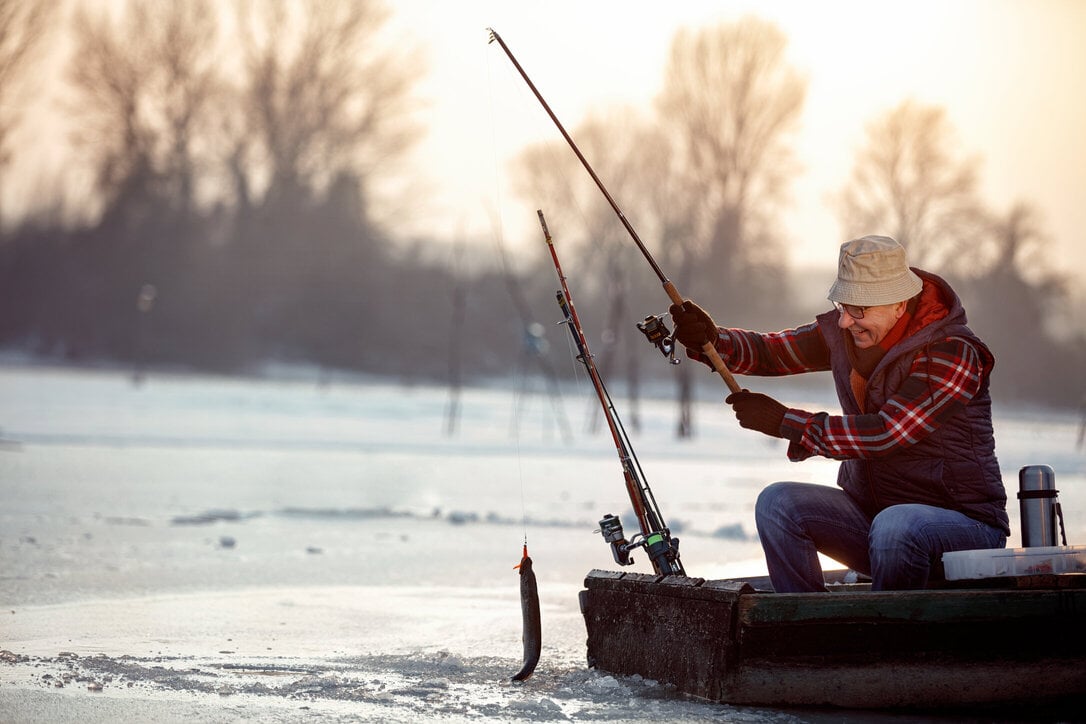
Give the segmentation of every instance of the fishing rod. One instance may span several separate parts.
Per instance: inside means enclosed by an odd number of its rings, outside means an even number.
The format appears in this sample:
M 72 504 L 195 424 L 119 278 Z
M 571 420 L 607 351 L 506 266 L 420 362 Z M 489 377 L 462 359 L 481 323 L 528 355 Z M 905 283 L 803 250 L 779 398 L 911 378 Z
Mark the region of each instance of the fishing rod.
M 633 561 L 629 554 L 637 547 L 644 547 L 656 573 L 660 575 L 686 575 L 679 558 L 678 539 L 671 536 L 634 452 L 628 436 L 596 367 L 576 311 L 570 291 L 542 211 L 536 210 L 561 287 L 555 294 L 565 319 L 561 324 L 567 325 L 578 351 L 578 359 L 585 367 L 601 405 L 621 462 L 628 495 L 641 531 L 629 540 L 625 539 L 620 519 L 616 516 L 609 514 L 599 521 L 601 535 L 610 546 L 617 565 L 631 565 Z
M 674 284 L 666 276 L 635 230 L 579 148 L 498 33 L 493 28 L 488 28 L 489 42 L 497 42 L 533 93 L 605 198 L 638 248 L 661 282 L 666 293 L 674 304 L 683 304 L 684 299 Z M 702 350 L 716 372 L 723 380 L 731 392 L 738 392 L 742 389 L 723 361 L 712 342 L 706 342 Z M 659 322 L 655 317 L 647 317 L 644 323 L 645 328 L 656 329 Z M 639 326 L 648 337 L 650 332 Z M 657 344 L 666 353 L 664 348 Z

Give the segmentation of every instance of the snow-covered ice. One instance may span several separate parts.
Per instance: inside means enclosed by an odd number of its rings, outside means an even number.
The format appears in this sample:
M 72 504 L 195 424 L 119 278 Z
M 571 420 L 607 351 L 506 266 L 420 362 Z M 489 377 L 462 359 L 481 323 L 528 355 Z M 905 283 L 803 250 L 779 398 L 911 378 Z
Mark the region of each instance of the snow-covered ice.
M 151 375 L 139 386 L 122 372 L 11 366 L 0 368 L 0 719 L 7 721 L 451 721 L 489 719 L 504 721 L 871 721 L 871 715 L 732 707 L 689 700 L 659 683 L 587 669 L 577 594 L 589 569 L 615 567 L 596 525 L 605 513 L 621 514 L 628 532 L 633 525 L 613 444 L 606 432 L 584 433 L 593 400 L 589 387 L 569 385 L 557 407 L 536 388 L 464 389 L 457 435 L 444 434 L 448 389 L 358 380 L 237 379 L 194 375 Z M 708 395 L 697 407 L 698 436 L 685 442 L 674 439 L 675 405 L 668 399 L 641 400 L 641 430 L 630 431 L 637 454 L 667 521 L 678 534 L 687 573 L 708 579 L 765 573 L 751 515 L 759 488 L 779 478 L 832 483 L 837 464 L 827 460 L 787 463 L 783 443 L 739 429 L 727 408 Z M 1055 469 L 1071 544 L 1086 541 L 1086 452 L 1075 447 L 1080 421 L 1071 413 L 997 409 L 997 448 L 1011 500 L 1012 546 L 1018 545 L 1017 472 L 1022 465 L 1045 462 Z M 524 684 L 510 684 L 521 655 L 518 562 L 525 537 L 539 578 L 544 646 L 537 673 Z M 827 405 L 798 389 L 773 391 L 796 406 Z M 557 426 L 557 410 L 568 416 L 576 438 L 567 443 Z M 650 571 L 643 554 L 632 570 Z

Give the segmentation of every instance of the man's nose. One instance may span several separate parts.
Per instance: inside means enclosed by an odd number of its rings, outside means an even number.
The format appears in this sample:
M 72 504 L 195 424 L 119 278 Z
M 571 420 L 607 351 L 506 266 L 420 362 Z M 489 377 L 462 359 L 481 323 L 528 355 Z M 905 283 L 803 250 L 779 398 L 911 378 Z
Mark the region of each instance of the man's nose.
M 841 330 L 846 330 L 854 324 L 855 320 L 848 313 L 843 310 L 839 310 L 839 316 L 838 325 Z

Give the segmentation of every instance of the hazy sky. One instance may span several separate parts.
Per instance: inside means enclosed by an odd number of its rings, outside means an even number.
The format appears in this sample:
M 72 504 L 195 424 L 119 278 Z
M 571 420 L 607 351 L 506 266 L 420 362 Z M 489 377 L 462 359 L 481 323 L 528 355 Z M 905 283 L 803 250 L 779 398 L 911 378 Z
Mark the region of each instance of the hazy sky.
M 487 45 L 487 26 L 499 32 L 568 130 L 573 131 L 589 111 L 630 104 L 647 113 L 660 89 L 669 46 L 677 29 L 736 20 L 750 13 L 774 22 L 789 36 L 788 61 L 808 78 L 808 95 L 795 148 L 804 169 L 792 187 L 793 209 L 779 220 L 794 245 L 791 262 L 834 264 L 840 231 L 826 197 L 846 184 L 867 123 L 907 98 L 945 107 L 963 152 L 982 157 L 981 188 L 984 201 L 1002 214 L 1019 199 L 1036 204 L 1061 256 L 1056 265 L 1084 276 L 1086 261 L 1086 19 L 1086 0 L 950 0 L 897 2 L 689 0 L 677 3 L 477 0 L 395 0 L 393 30 L 428 61 L 431 73 L 418 90 L 430 101 L 425 117 L 430 131 L 417 156 L 429 175 L 431 214 L 415 219 L 419 229 L 443 228 L 445 236 L 490 234 L 499 210 L 507 244 L 538 233 L 531 204 L 511 196 L 507 159 L 526 144 L 562 140 L 496 44 Z M 506 108 L 521 105 L 523 118 L 510 123 Z M 636 225 L 636 211 L 619 204 Z
M 562 139 L 496 44 L 487 44 L 487 27 L 496 28 L 570 132 L 591 112 L 630 106 L 648 115 L 661 88 L 669 48 L 677 30 L 734 21 L 750 13 L 774 22 L 789 36 L 788 61 L 808 79 L 808 92 L 795 149 L 802 167 L 791 188 L 792 206 L 779 222 L 791 244 L 790 263 L 832 266 L 841 237 L 828 197 L 846 184 L 867 124 L 907 98 L 946 108 L 963 153 L 980 156 L 982 200 L 1003 214 L 1018 200 L 1034 203 L 1053 242 L 1054 266 L 1078 275 L 1081 291 L 1086 289 L 1086 17 L 1086 0 L 912 0 L 907 2 L 774 0 L 688 0 L 670 3 L 642 0 L 387 0 L 393 14 L 386 40 L 417 55 L 430 70 L 416 90 L 426 105 L 420 119 L 429 130 L 415 156 L 415 168 L 426 184 L 421 203 L 411 220 L 399 220 L 398 231 L 423 237 L 493 239 L 496 217 L 509 246 L 539 242 L 534 202 L 513 197 L 508 161 L 526 145 Z M 71 165 L 54 162 L 67 130 L 42 117 L 20 130 L 17 166 L 3 185 L 6 210 L 52 194 L 41 184 L 86 185 Z M 554 230 L 569 209 L 545 209 Z M 55 98 L 41 98 L 40 105 L 55 115 L 62 106 Z M 637 210 L 617 201 L 637 227 Z M 60 67 L 45 68 L 59 79 Z

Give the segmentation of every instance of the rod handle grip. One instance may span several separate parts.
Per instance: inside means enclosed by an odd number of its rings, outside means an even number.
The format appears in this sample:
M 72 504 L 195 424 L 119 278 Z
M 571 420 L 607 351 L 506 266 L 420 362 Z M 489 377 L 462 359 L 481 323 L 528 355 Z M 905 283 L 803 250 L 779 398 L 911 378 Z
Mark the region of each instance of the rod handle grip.
M 740 392 L 742 388 L 735 379 L 732 373 L 727 367 L 712 343 L 706 343 L 702 349 L 714 370 L 722 379 L 731 392 Z M 681 305 L 684 301 L 683 297 L 671 281 L 665 281 L 663 285 L 666 293 L 673 303 Z

